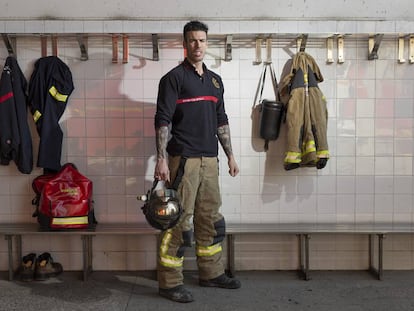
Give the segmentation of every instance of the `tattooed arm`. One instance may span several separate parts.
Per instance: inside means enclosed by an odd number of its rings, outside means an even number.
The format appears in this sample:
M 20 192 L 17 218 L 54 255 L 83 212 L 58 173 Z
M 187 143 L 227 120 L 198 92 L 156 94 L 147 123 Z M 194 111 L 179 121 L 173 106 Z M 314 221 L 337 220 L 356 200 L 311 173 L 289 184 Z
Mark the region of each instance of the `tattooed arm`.
M 230 175 L 234 177 L 235 176 L 239 173 L 239 169 L 234 157 L 232 149 L 230 131 L 229 125 L 224 125 L 219 127 L 218 128 L 218 138 L 223 149 L 228 159 L 229 173 Z
M 155 168 L 154 177 L 159 180 L 170 181 L 170 172 L 168 166 L 167 157 L 168 159 L 167 151 L 167 147 L 169 132 L 168 126 L 162 126 L 156 129 L 156 142 L 157 156 L 157 160 Z

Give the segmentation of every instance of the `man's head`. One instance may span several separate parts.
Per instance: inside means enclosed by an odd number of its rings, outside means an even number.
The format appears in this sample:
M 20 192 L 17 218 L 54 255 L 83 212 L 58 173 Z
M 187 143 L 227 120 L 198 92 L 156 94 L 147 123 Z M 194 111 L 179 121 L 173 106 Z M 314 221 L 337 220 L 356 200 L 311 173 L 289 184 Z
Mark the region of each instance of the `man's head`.
M 208 26 L 202 22 L 196 21 L 190 21 L 184 26 L 183 35 L 183 46 L 187 51 L 187 57 L 190 62 L 194 64 L 202 62 L 207 48 L 207 40 Z
M 194 20 L 187 23 L 184 27 L 183 32 L 183 37 L 185 42 L 187 39 L 187 33 L 191 31 L 202 31 L 206 33 L 207 36 L 208 30 L 208 26 L 205 24 L 199 21 Z

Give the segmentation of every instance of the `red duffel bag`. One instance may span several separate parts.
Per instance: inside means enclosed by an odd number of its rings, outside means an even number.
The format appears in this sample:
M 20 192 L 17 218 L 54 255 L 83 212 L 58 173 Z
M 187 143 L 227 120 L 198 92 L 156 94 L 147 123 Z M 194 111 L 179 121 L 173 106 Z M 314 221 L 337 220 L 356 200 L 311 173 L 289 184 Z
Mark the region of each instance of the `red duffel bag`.
M 94 229 L 97 223 L 94 214 L 92 195 L 93 185 L 91 180 L 84 176 L 79 172 L 74 164 L 70 163 L 66 163 L 57 174 L 47 174 L 41 175 L 35 178 L 31 184 L 36 196 L 31 203 L 36 206 L 36 210 L 32 215 L 37 218 L 42 230 L 90 229 Z

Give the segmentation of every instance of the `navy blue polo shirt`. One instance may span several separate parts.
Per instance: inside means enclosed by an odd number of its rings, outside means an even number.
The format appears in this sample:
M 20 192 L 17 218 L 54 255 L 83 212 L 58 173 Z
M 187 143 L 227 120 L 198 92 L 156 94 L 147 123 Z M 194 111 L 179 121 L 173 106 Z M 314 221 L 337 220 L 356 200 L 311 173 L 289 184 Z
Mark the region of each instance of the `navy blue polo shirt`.
M 220 76 L 210 70 L 209 71 L 203 63 L 203 75 L 201 76 L 197 73 L 194 67 L 185 59 L 181 64 L 174 68 L 161 78 L 159 85 L 157 104 L 157 108 L 155 116 L 155 127 L 158 128 L 162 126 L 171 126 L 171 132 L 172 136 L 168 143 L 167 150 L 170 156 L 175 156 L 179 155 L 189 157 L 196 157 L 203 156 L 212 157 L 218 155 L 217 127 L 228 124 L 228 118 L 225 111 L 223 97 L 224 90 L 222 81 Z

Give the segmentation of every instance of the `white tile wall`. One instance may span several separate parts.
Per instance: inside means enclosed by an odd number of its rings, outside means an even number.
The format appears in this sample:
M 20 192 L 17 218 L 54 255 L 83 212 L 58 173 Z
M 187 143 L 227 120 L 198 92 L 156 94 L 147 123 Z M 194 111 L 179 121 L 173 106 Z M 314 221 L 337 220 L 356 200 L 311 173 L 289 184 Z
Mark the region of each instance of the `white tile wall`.
M 234 149 L 241 171 L 236 178 L 228 177 L 225 156 L 220 152 L 221 185 L 223 200 L 222 211 L 228 222 L 278 223 L 301 222 L 323 223 L 328 222 L 348 223 L 389 221 L 398 222 L 413 221 L 413 134 L 414 108 L 413 69 L 409 63 L 398 64 L 396 57 L 397 43 L 395 39 L 382 40 L 377 61 L 367 61 L 367 41 L 351 36 L 346 38 L 345 63 L 325 64 L 326 53 L 324 40 L 309 38 L 307 50 L 317 61 L 326 80 L 320 85 L 328 99 L 329 121 L 328 133 L 331 155 L 327 167 L 319 171 L 313 168 L 303 168 L 287 172 L 282 168 L 286 133 L 283 127 L 279 140 L 271 142 L 268 153 L 263 152 L 263 141 L 252 132 L 251 109 L 261 67 L 252 63 L 255 58 L 253 35 L 247 45 L 233 38 L 233 59 L 228 63 L 220 59 L 224 54 L 224 40 L 213 40 L 205 64 L 222 76 L 225 86 L 226 109 L 229 115 Z M 65 22 L 62 31 L 82 32 L 84 28 L 95 29 L 97 36 L 89 38 L 88 47 L 90 60 L 83 62 L 79 61 L 80 53 L 76 38 L 70 36 L 59 42 L 59 56 L 71 67 L 75 88 L 61 122 L 65 134 L 62 162 L 72 161 L 93 181 L 96 215 L 99 222 L 145 222 L 136 197 L 151 186 L 155 152 L 153 122 L 158 82 L 163 74 L 179 63 L 183 55 L 180 36 L 160 38 L 160 62 L 152 61 L 151 36 L 131 37 L 130 59 L 128 64 L 112 64 L 110 36 L 98 36 L 100 32 L 142 31 L 149 33 L 168 28 L 173 32 L 181 32 L 166 23 L 111 22 L 85 21 L 85 23 Z M 116 270 L 155 269 L 156 241 L 150 237 L 95 237 L 94 269 L 99 270 Z M 239 269 L 294 269 L 298 266 L 296 237 L 282 236 L 241 237 L 237 241 L 236 264 Z M 314 237 L 311 267 L 323 269 L 363 269 L 367 267 L 366 238 L 336 235 Z M 34 222 L 30 202 L 33 196 L 30 181 L 42 171 L 37 167 L 30 176 L 22 176 L 13 164 L 0 167 L 0 213 L 2 222 L 19 221 Z M 46 241 L 33 237 L 24 241 L 24 252 L 52 250 L 56 261 L 62 262 L 67 270 L 81 268 L 80 240 L 53 239 Z M 413 237 L 407 236 L 401 245 L 400 239 L 386 238 L 385 268 L 413 268 Z M 18 62 L 29 79 L 34 62 L 41 55 L 39 38 L 28 36 L 17 39 Z M 248 26 L 267 33 L 278 28 L 281 32 L 306 26 L 297 22 L 252 22 Z M 275 38 L 272 53 L 277 74 L 281 74 L 282 68 L 289 57 Z M 236 27 L 240 33 L 251 33 L 244 23 L 213 23 L 210 28 L 225 34 Z M 6 32 L 19 32 L 21 28 L 41 29 L 55 26 L 51 23 L 8 23 Z M 4 240 L 0 245 L 0 269 L 7 270 L 6 246 Z M 338 22 L 335 27 L 349 31 L 362 24 Z M 194 259 L 189 252 L 190 261 L 185 267 L 195 268 Z M 0 60 L 6 60 L 6 49 L 0 49 Z

